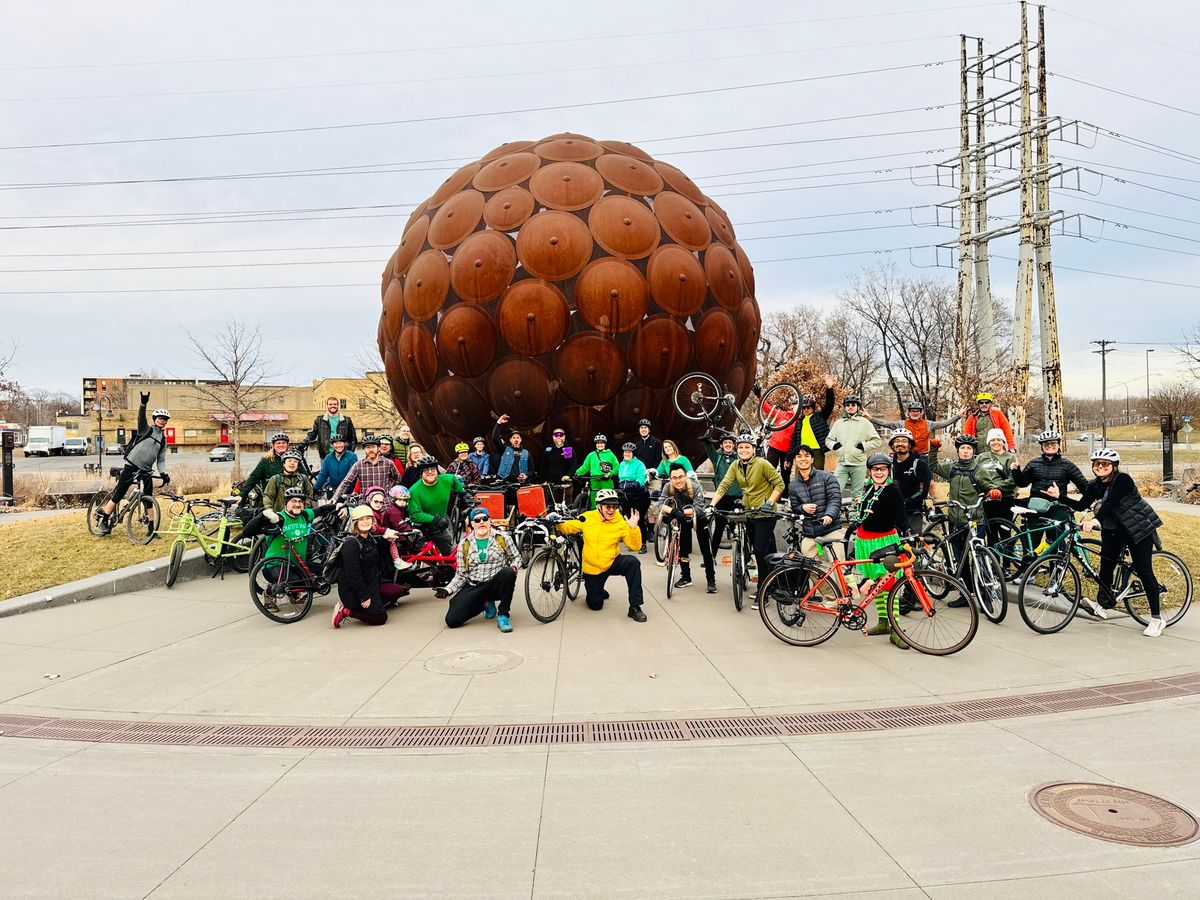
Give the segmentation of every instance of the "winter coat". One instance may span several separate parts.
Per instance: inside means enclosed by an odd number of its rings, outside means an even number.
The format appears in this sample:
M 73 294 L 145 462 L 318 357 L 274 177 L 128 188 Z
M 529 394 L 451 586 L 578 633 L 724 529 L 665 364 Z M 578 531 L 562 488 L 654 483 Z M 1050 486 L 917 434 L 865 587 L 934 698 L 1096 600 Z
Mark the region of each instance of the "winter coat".
M 280 472 L 269 479 L 263 489 L 263 505 L 265 509 L 271 509 L 277 512 L 283 509 L 286 501 L 284 493 L 287 489 L 294 487 L 300 487 L 304 489 L 306 496 L 306 505 L 312 502 L 313 494 L 313 488 L 312 483 L 308 476 L 300 470 L 291 474 Z
M 790 506 L 794 513 L 806 515 L 801 525 L 804 536 L 813 538 L 832 532 L 840 527 L 840 515 L 842 499 L 841 490 L 834 473 L 813 468 L 806 480 L 793 468 L 794 476 L 788 483 L 787 494 Z M 813 514 L 803 513 L 802 506 L 809 503 L 815 504 L 818 508 Z M 832 520 L 829 526 L 822 525 L 820 520 L 826 516 Z
M 859 413 L 852 416 L 844 414 L 833 424 L 825 440 L 826 447 L 839 453 L 839 462 L 845 466 L 863 466 L 869 453 L 882 445 L 882 441 L 873 425 Z
M 708 440 L 703 441 L 707 456 L 713 467 L 713 473 L 714 484 L 720 484 L 729 468 L 737 459 L 736 453 L 726 454 L 721 450 L 718 443 Z M 726 492 L 725 497 L 740 498 L 742 489 L 733 483 Z
M 646 438 L 640 438 L 634 442 L 635 446 L 634 456 L 644 464 L 648 471 L 655 471 L 663 456 L 662 442 L 651 435 Z
M 303 443 L 307 445 L 316 442 L 319 457 L 323 460 L 331 451 L 332 438 L 330 417 L 327 413 L 315 418 L 312 426 L 303 439 Z M 353 423 L 349 416 L 342 415 L 338 417 L 337 435 L 342 437 L 346 442 L 346 451 L 355 451 L 357 444 L 357 434 Z
M 1001 492 L 1004 499 L 1012 499 L 1015 494 L 1016 486 L 1012 464 L 1016 461 L 1015 454 L 1005 451 L 997 454 L 989 450 L 977 454 L 980 468 L 993 471 L 993 479 L 996 486 Z
M 494 460 L 491 454 L 486 451 L 480 452 L 472 452 L 468 455 L 468 459 L 475 464 L 481 476 L 489 476 L 493 474 L 495 470 Z
M 949 462 L 938 461 L 938 447 L 932 447 L 928 465 L 933 473 L 949 482 L 949 499 L 970 507 L 976 503 L 980 495 L 1000 486 L 995 480 L 995 469 L 980 469 L 977 456 L 966 462 L 959 459 Z M 959 507 L 952 505 L 947 507 L 947 515 L 951 523 L 957 527 L 967 522 L 967 513 Z
M 604 521 L 599 511 L 591 510 L 586 512 L 578 519 L 564 521 L 557 525 L 557 530 L 563 534 L 581 533 L 583 537 L 582 570 L 585 575 L 595 575 L 607 572 L 620 552 L 620 546 L 622 542 L 632 551 L 638 551 L 642 545 L 641 527 L 631 526 L 621 515 L 614 515 L 608 522 Z
M 719 484 L 713 496 L 714 503 L 726 494 L 729 487 L 735 484 L 739 486 L 743 495 L 743 504 L 748 513 L 754 514 L 758 507 L 768 501 L 773 493 L 782 494 L 784 487 L 783 481 L 777 469 L 769 463 L 763 457 L 755 456 L 747 463 L 742 463 L 740 459 L 731 465 Z
M 335 487 L 340 484 L 352 467 L 358 460 L 357 454 L 346 449 L 339 459 L 336 453 L 331 452 L 323 458 L 315 485 L 315 490 L 319 491 L 327 485 Z
M 805 432 L 811 432 L 812 446 L 819 450 L 826 446 L 825 442 L 830 430 L 829 421 L 833 414 L 835 402 L 835 394 L 833 388 L 827 388 L 821 408 L 808 416 L 801 415 L 796 421 L 788 454 L 793 457 L 801 444 L 806 443 Z
M 601 451 L 593 451 L 588 454 L 583 463 L 575 473 L 578 477 L 590 477 L 589 490 L 594 494 L 597 490 L 613 488 L 618 475 L 619 461 L 613 452 L 607 449 Z M 607 477 L 603 474 L 602 465 L 610 466 Z
M 993 428 L 999 429 L 1004 433 L 1007 446 L 1010 451 L 1015 451 L 1015 443 L 1011 426 L 1005 414 L 999 409 L 992 407 L 985 416 L 976 411 L 968 414 L 963 424 L 963 433 L 971 436 L 984 435 Z M 987 419 L 986 423 L 980 420 Z
M 920 454 L 910 453 L 904 461 L 900 461 L 893 453 L 893 480 L 903 496 L 906 510 L 912 512 L 919 510 L 924 506 L 932 479 L 932 473 L 928 464 Z
M 516 481 L 519 474 L 525 474 L 530 482 L 534 479 L 535 471 L 529 451 L 523 448 L 517 449 L 510 445 L 502 432 L 501 427 L 498 423 L 493 429 L 492 438 L 497 450 L 497 456 L 495 474 L 502 479 Z
M 255 489 L 261 489 L 272 476 L 282 473 L 282 460 L 272 450 L 261 458 L 248 477 L 244 480 L 240 494 L 242 498 L 248 498 Z
M 146 413 L 147 403 L 141 403 L 138 412 L 138 430 L 125 453 L 125 461 L 143 472 L 149 472 L 156 464 L 160 474 L 166 473 L 166 440 L 164 430 L 148 420 Z
M 896 421 L 867 417 L 871 423 L 877 426 L 891 430 L 905 427 L 913 436 L 913 449 L 922 455 L 927 455 L 929 451 L 931 434 L 952 425 L 962 419 L 960 415 L 945 420 L 932 422 L 923 417 L 915 421 L 907 419 Z
M 1073 484 L 1082 495 L 1087 486 L 1088 482 L 1077 465 L 1059 453 L 1051 456 L 1044 454 L 1034 458 L 1012 474 L 1016 485 L 1031 487 L 1031 497 L 1053 500 L 1045 491 L 1052 484 L 1057 484 L 1059 493 L 1058 502 L 1063 502 L 1067 495 L 1068 484 Z
M 573 447 L 567 442 L 560 448 L 553 445 L 546 448 L 543 454 L 542 461 L 543 476 L 547 484 L 555 484 L 561 481 L 563 477 L 573 474 L 577 465 L 577 459 Z
M 1067 504 L 1078 510 L 1086 509 L 1098 501 L 1099 505 L 1095 515 L 1104 529 L 1122 529 L 1133 544 L 1152 536 L 1163 523 L 1156 511 L 1142 497 L 1129 473 L 1116 472 L 1107 484 L 1098 479 L 1089 482 L 1080 500 L 1066 500 Z
M 463 460 L 456 458 L 447 466 L 447 472 L 459 476 L 465 485 L 469 486 L 478 484 L 481 478 L 481 474 L 478 467 L 469 459 Z
M 342 569 L 338 584 L 339 598 L 343 604 L 357 608 L 367 599 L 380 604 L 380 580 L 381 568 L 389 552 L 384 547 L 381 539 L 372 535 L 365 537 L 354 535 L 346 538 L 341 547 L 340 554 Z

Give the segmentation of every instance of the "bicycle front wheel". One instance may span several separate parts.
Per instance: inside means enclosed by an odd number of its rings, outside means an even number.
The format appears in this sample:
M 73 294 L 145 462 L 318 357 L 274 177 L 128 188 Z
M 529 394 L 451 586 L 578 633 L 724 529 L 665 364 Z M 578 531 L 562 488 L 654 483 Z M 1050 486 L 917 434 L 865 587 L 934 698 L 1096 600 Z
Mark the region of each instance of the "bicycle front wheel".
M 272 557 L 261 560 L 250 573 L 249 583 L 251 596 L 256 607 L 264 616 L 278 623 L 289 624 L 304 618 L 311 609 L 313 593 L 311 584 L 301 568 L 286 557 Z
M 978 626 L 978 611 L 974 600 L 965 584 L 945 572 L 926 569 L 911 569 L 908 576 L 898 578 L 886 598 L 887 617 L 893 631 L 913 648 L 930 655 L 949 655 L 957 652 L 969 644 L 976 634 Z
M 673 582 L 679 558 L 679 533 L 672 529 L 668 537 L 665 557 L 666 575 L 666 595 L 669 600 L 673 596 L 674 586 Z
M 156 536 L 161 520 L 161 511 L 157 499 L 152 496 L 142 496 L 137 502 L 131 503 L 125 517 L 126 530 L 130 541 L 138 545 L 146 545 Z
M 654 552 L 657 564 L 665 564 L 666 558 L 666 551 L 668 535 L 668 531 L 664 523 L 660 520 L 655 528 L 654 537 Z
M 582 547 L 580 540 L 568 541 L 566 550 L 563 555 L 565 578 L 565 587 L 567 598 L 573 601 L 577 598 L 583 583 L 582 560 Z
M 566 588 L 566 573 L 560 557 L 549 547 L 535 554 L 531 559 L 526 571 L 525 585 L 526 603 L 533 617 L 543 623 L 553 622 L 563 611 L 567 599 Z
M 1008 604 L 1006 581 L 1003 567 L 997 554 L 988 547 L 978 546 L 971 549 L 971 569 L 972 585 L 982 613 L 990 621 L 996 624 L 1001 623 L 1006 616 Z
M 795 646 L 815 646 L 828 640 L 835 632 L 839 624 L 839 599 L 832 578 L 825 578 L 813 585 L 813 572 L 809 567 L 785 566 L 774 570 L 760 587 L 759 613 L 763 623 L 774 636 L 783 642 Z
M 112 491 L 101 490 L 94 494 L 88 505 L 86 512 L 87 516 L 87 528 L 89 533 L 94 536 L 100 536 L 100 523 L 99 518 L 102 508 L 112 498 Z
M 783 382 L 771 387 L 764 392 L 758 405 L 758 417 L 763 427 L 770 432 L 783 431 L 794 423 L 800 411 L 801 394 L 795 384 Z
M 1025 573 L 1019 587 L 1018 607 L 1022 618 L 1031 629 L 1040 634 L 1052 634 L 1062 630 L 1073 618 L 1079 606 L 1081 595 L 1081 587 L 1079 575 L 1069 556 L 1063 553 L 1055 553 L 1037 560 Z
M 1179 556 L 1168 551 L 1155 551 L 1151 558 L 1153 573 L 1159 587 L 1160 615 L 1170 627 L 1186 614 L 1192 600 L 1193 582 L 1189 568 Z M 1129 590 L 1124 597 L 1124 604 L 1130 615 L 1140 624 L 1149 625 L 1150 611 L 1141 579 L 1133 573 Z
M 686 375 L 678 381 L 673 391 L 673 400 L 675 408 L 682 417 L 690 421 L 706 421 L 715 416 L 720 406 L 724 393 L 716 380 L 711 376 L 704 373 L 697 372 Z
M 746 571 L 744 561 L 744 538 L 740 535 L 735 535 L 732 545 L 731 559 L 732 589 L 735 610 L 740 612 L 743 607 L 743 600 L 746 587 Z
M 177 580 L 185 550 L 185 542 L 180 539 L 173 542 L 168 565 L 166 579 L 166 588 L 171 588 Z

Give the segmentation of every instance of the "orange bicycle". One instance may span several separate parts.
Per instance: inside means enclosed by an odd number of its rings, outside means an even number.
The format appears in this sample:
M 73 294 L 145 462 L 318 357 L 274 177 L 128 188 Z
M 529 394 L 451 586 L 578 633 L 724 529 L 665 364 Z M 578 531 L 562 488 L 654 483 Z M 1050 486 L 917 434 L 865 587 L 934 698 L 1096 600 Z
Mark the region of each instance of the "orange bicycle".
M 894 632 L 919 652 L 935 655 L 950 655 L 966 647 L 976 634 L 979 616 L 976 601 L 968 588 L 958 579 L 942 571 L 915 568 L 916 557 L 908 544 L 902 550 L 887 547 L 873 553 L 869 559 L 831 560 L 827 566 L 793 551 L 773 555 L 771 573 L 760 587 L 760 614 L 769 631 L 781 641 L 796 646 L 815 646 L 829 639 L 840 626 L 855 631 L 864 631 L 868 622 L 867 608 L 879 594 L 886 592 L 887 618 Z M 866 591 L 856 596 L 846 580 L 846 570 L 872 563 L 883 564 L 889 571 Z

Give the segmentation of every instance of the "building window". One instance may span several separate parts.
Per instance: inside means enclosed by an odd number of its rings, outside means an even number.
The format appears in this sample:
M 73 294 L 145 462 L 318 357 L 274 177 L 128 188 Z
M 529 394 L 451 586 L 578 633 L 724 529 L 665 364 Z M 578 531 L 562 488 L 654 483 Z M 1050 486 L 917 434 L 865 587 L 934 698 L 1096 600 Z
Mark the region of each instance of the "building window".
M 185 429 L 183 433 L 184 437 L 195 437 L 199 435 L 198 430 L 194 429 Z
M 344 397 L 339 400 L 340 409 L 343 410 L 347 409 L 348 406 L 347 401 Z
M 367 401 L 365 397 L 360 397 L 358 400 L 358 410 L 367 410 Z

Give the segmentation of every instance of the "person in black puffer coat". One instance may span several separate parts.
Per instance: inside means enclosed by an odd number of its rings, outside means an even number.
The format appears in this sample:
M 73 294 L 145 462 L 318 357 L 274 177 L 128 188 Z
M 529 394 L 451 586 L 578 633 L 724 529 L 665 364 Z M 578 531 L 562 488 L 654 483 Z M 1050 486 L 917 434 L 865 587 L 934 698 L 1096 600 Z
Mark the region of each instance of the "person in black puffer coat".
M 382 545 L 382 539 L 374 536 L 375 517 L 369 506 L 358 506 L 350 513 L 351 533 L 344 541 L 339 550 L 342 568 L 338 583 L 339 599 L 333 611 L 332 626 L 338 629 L 347 617 L 352 617 L 367 625 L 381 625 L 387 622 L 387 607 L 393 605 L 403 592 L 402 586 L 393 582 L 381 582 L 381 571 L 390 554 Z

